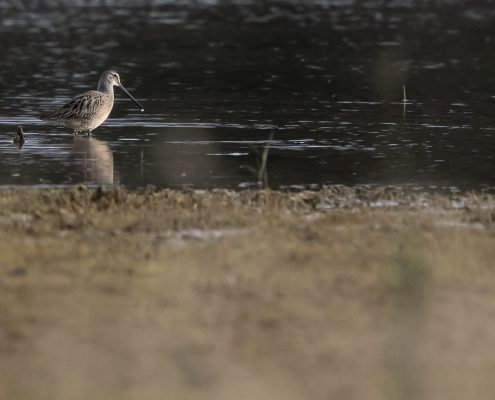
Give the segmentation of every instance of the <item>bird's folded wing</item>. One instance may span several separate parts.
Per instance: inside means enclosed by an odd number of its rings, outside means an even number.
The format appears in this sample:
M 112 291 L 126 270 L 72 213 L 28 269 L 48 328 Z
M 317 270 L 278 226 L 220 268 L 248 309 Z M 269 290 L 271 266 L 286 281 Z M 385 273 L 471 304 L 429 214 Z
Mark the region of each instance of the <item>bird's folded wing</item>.
M 44 114 L 39 117 L 42 119 L 76 119 L 81 118 L 85 119 L 90 118 L 95 115 L 98 109 L 107 99 L 103 93 L 96 91 L 88 91 L 74 98 L 59 108 L 50 113 Z

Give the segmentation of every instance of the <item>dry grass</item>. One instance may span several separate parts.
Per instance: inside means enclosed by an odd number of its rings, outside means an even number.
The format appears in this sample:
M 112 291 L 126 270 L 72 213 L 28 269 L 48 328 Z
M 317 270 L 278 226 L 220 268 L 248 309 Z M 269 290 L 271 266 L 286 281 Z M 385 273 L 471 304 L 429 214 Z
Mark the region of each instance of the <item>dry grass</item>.
M 76 188 L 68 190 L 14 190 L 0 192 L 0 398 L 19 399 L 265 399 L 466 399 L 491 399 L 495 394 L 495 359 L 489 350 L 494 347 L 495 283 L 495 198 L 487 195 L 447 196 L 409 193 L 395 188 L 328 188 L 317 192 L 225 191 L 204 192 L 99 190 Z

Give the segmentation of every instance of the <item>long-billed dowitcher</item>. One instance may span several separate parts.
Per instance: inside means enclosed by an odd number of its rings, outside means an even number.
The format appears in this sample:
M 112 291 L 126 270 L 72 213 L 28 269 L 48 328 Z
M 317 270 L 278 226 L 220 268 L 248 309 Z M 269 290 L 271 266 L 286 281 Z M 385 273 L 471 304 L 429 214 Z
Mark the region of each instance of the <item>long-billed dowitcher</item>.
M 92 90 L 79 95 L 52 112 L 40 115 L 40 119 L 56 125 L 64 126 L 73 129 L 74 133 L 83 132 L 87 132 L 89 136 L 92 131 L 104 122 L 108 117 L 113 107 L 114 101 L 114 92 L 113 87 L 117 86 L 144 112 L 143 106 L 126 90 L 121 83 L 119 74 L 115 71 L 109 70 L 103 73 L 99 81 L 97 90 Z

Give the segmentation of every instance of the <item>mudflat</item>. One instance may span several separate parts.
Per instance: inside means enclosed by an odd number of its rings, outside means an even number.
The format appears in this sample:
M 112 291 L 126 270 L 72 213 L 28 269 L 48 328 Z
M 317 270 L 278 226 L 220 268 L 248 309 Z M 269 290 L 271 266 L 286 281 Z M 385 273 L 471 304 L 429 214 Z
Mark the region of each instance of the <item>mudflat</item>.
M 229 191 L 113 190 L 78 187 L 67 189 L 16 189 L 0 191 L 0 399 L 29 399 L 271 399 L 490 399 L 494 398 L 495 338 L 495 196 L 486 194 L 428 194 L 387 187 L 328 187 L 318 191 L 286 192 L 263 190 Z

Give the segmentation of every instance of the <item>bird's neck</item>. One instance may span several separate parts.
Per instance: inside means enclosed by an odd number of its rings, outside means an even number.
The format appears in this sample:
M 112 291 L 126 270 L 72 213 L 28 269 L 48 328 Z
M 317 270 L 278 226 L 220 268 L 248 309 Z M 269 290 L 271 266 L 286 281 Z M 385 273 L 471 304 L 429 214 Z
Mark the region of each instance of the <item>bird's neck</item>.
M 101 92 L 103 92 L 113 97 L 114 93 L 113 86 L 114 85 L 109 82 L 105 80 L 100 80 L 98 86 L 97 90 Z

